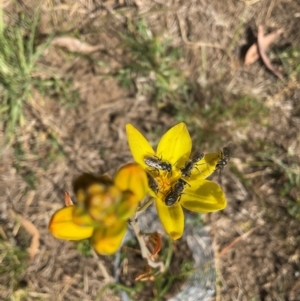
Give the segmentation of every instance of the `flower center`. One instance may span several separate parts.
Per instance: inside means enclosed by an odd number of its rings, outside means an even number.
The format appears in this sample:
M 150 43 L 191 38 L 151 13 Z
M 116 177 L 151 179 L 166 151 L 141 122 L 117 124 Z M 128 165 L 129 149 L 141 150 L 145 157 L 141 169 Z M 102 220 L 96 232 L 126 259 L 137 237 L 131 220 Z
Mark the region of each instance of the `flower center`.
M 171 180 L 166 174 L 162 174 L 155 178 L 156 182 L 157 181 L 159 188 L 159 192 L 163 194 L 164 195 L 168 194 L 167 193 L 171 188 Z

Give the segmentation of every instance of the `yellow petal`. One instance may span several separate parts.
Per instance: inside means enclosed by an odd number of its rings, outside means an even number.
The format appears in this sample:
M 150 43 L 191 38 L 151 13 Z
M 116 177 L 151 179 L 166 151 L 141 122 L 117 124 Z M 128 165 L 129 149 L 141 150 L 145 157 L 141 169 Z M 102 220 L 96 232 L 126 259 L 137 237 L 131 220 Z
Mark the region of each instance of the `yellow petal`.
M 130 163 L 121 167 L 118 171 L 115 176 L 114 181 L 118 188 L 124 191 L 128 190 L 134 193 L 134 194 L 137 198 L 137 202 L 142 200 L 145 196 L 147 192 L 148 188 L 148 182 L 147 178 L 146 173 L 143 168 L 139 165 L 135 163 Z
M 85 239 L 91 237 L 94 230 L 94 227 L 86 227 L 80 226 L 76 224 L 72 221 L 73 217 L 73 211 L 76 206 L 69 206 L 61 209 L 55 212 L 50 220 L 48 228 L 51 234 L 55 237 L 59 239 L 72 240 L 78 240 Z
M 220 159 L 220 153 L 207 153 L 209 154 L 205 154 L 204 158 L 197 164 L 197 168 L 199 172 L 198 172 L 196 177 L 200 179 L 204 179 L 210 176 L 216 169 L 216 165 Z
M 72 221 L 79 226 L 88 227 L 93 227 L 98 224 L 97 223 L 95 220 L 93 220 L 91 216 L 88 212 L 88 211 L 83 208 L 79 205 L 75 205 L 77 206 L 74 206 L 73 214 L 73 218 Z
M 183 123 L 179 123 L 170 129 L 164 134 L 159 143 L 157 149 L 156 155 L 160 158 L 169 162 L 173 165 L 176 163 L 178 166 L 182 166 L 189 157 L 191 152 L 192 147 L 192 143 L 191 138 L 185 124 Z
M 144 162 L 144 157 L 154 155 L 155 153 L 153 149 L 147 140 L 133 125 L 127 123 L 126 127 L 127 137 L 130 150 L 135 161 L 145 168 L 147 167 L 145 163 Z
M 136 212 L 138 205 L 138 201 L 141 200 L 137 198 L 134 194 L 129 191 L 127 191 L 123 193 L 123 200 L 118 205 L 115 209 L 115 214 L 118 220 L 127 220 L 132 217 L 132 215 Z
M 173 240 L 177 240 L 178 239 L 182 236 L 184 228 L 184 216 L 183 211 L 179 203 L 178 202 L 172 206 L 168 207 L 164 204 L 162 200 L 158 199 L 156 199 L 156 206 L 159 218 L 167 234 L 171 236 Z
M 87 203 L 86 208 L 92 218 L 96 221 L 100 222 L 108 215 L 115 211 L 116 205 L 117 207 L 122 200 L 123 196 L 123 192 L 116 186 L 109 186 L 111 187 L 107 187 L 105 192 L 103 193 L 98 194 L 90 195 L 86 202 Z
M 196 181 L 198 180 L 192 180 L 187 183 L 191 186 L 187 186 L 182 195 L 180 200 L 180 204 L 185 208 L 191 211 L 202 213 L 211 212 L 221 210 L 225 208 L 227 204 L 226 200 L 225 195 L 220 186 L 216 183 L 206 180 Z
M 103 255 L 110 255 L 116 252 L 119 248 L 126 233 L 127 228 L 127 224 L 126 222 L 122 222 L 114 225 L 108 228 L 99 228 L 95 230 L 92 237 L 91 238 L 91 243 L 96 252 Z

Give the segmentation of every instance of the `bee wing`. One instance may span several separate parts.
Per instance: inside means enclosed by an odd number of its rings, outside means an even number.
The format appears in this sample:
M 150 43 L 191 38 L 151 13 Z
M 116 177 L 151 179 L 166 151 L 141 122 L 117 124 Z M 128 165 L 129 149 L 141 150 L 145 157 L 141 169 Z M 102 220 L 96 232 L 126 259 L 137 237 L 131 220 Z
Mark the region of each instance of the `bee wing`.
M 199 161 L 204 157 L 204 153 L 198 150 L 196 150 L 191 157 L 191 158 L 194 162 L 198 162 Z
M 232 157 L 233 154 L 237 147 L 238 146 L 234 143 L 232 142 L 231 141 L 228 145 L 223 148 L 223 155 L 227 157 L 228 159 Z

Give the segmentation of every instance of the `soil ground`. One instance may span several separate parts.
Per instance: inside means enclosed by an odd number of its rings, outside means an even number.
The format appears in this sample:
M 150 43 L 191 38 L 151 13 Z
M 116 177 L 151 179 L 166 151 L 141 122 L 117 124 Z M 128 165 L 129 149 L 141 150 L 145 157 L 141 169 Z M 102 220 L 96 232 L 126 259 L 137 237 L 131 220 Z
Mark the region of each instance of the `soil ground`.
M 221 181 L 228 200 L 228 207 L 221 212 L 203 215 L 204 223 L 209 227 L 214 248 L 217 279 L 213 300 L 300 301 L 300 193 L 299 189 L 300 137 L 300 92 L 299 73 L 290 73 L 277 55 L 293 47 L 300 50 L 300 2 L 287 0 L 245 1 L 230 0 L 154 1 L 48 1 L 41 5 L 41 18 L 37 36 L 42 40 L 48 35 L 76 37 L 90 45 L 98 45 L 99 49 L 90 54 L 74 53 L 53 45 L 46 50 L 38 62 L 43 78 L 55 73 L 59 78 L 71 80 L 78 95 L 75 106 L 63 105 L 55 94 L 51 97 L 35 91 L 33 98 L 24 108 L 26 124 L 15 132 L 16 139 L 13 144 L 3 145 L 0 168 L 0 230 L 1 246 L 0 300 L 95 300 L 102 287 L 113 282 L 114 258 L 82 253 L 74 242 L 58 241 L 49 234 L 47 228 L 51 215 L 63 205 L 64 190 L 72 192 L 72 179 L 83 172 L 114 174 L 119 166 L 132 160 L 126 141 L 125 124 L 131 123 L 141 130 L 154 145 L 166 130 L 180 121 L 186 122 L 196 146 L 207 152 L 214 152 L 232 141 L 236 146 L 232 159 L 220 176 L 214 175 L 212 180 Z M 151 80 L 151 75 L 135 78 L 135 85 L 129 89 L 121 86 L 115 75 L 131 58 L 121 45 L 119 32 L 126 32 L 128 24 L 138 22 L 141 18 L 145 19 L 153 34 L 161 39 L 170 39 L 172 48 L 182 49 L 182 57 L 176 62 L 190 85 L 188 98 L 173 98 L 168 97 L 156 102 L 150 92 L 143 89 L 143 82 Z M 264 25 L 268 32 L 282 27 L 284 32 L 271 51 L 271 58 L 276 68 L 285 74 L 285 80 L 279 81 L 259 60 L 250 66 L 243 66 L 243 56 L 255 38 L 259 24 Z M 30 236 L 21 225 L 18 215 L 32 222 L 40 233 L 40 243 L 37 255 L 30 262 L 14 254 L 8 259 L 11 250 L 25 250 L 30 244 Z M 39 1 L 27 0 L 18 5 L 4 0 L 5 21 L 13 23 L 20 12 L 33 15 Z M 146 285 L 143 293 L 136 294 L 139 300 L 150 300 L 156 296 L 152 285 Z M 107 288 L 100 300 L 121 300 L 118 291 Z M 177 245 L 173 265 L 178 268 L 184 252 Z M 140 265 L 132 253 L 130 258 L 138 271 Z M 135 281 L 122 279 L 124 284 L 131 285 Z M 145 267 L 140 263 L 141 272 Z M 299 66 L 299 58 L 294 65 Z M 22 263 L 24 267 L 17 273 Z

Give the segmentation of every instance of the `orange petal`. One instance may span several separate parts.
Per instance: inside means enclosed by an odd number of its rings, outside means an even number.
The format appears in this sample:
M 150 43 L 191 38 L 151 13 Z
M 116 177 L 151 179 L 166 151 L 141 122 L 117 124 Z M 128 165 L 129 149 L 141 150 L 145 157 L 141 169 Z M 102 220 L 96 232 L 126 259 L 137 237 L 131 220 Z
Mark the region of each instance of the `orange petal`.
M 89 226 L 79 226 L 73 222 L 73 211 L 76 206 L 69 206 L 61 209 L 55 212 L 50 220 L 48 228 L 51 234 L 55 237 L 59 239 L 72 240 L 78 240 L 85 239 L 91 237 L 94 230 L 94 228 Z
M 103 255 L 110 255 L 115 253 L 119 248 L 126 233 L 127 227 L 127 223 L 125 222 L 121 222 L 123 223 L 116 224 L 108 228 L 100 228 L 96 229 L 91 238 L 91 243 L 96 252 Z
M 115 183 L 118 187 L 120 189 L 124 191 L 128 190 L 132 192 L 137 198 L 137 202 L 142 200 L 145 196 L 147 192 L 148 188 L 148 182 L 147 178 L 146 173 L 142 167 L 139 164 L 135 163 L 130 163 L 121 167 L 116 174 L 114 179 Z

